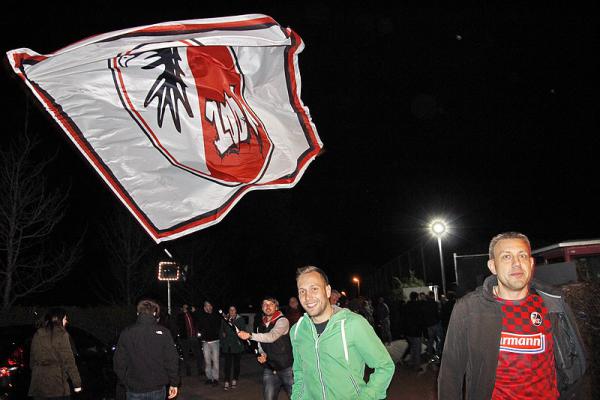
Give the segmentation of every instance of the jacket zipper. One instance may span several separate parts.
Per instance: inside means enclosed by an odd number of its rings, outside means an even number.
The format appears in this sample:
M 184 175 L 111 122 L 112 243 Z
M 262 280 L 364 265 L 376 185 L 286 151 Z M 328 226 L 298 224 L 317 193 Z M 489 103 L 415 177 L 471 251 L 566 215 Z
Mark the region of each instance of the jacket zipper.
M 322 390 L 323 400 L 326 400 L 326 394 L 320 364 L 319 352 L 318 349 L 320 336 L 316 334 L 316 329 L 312 323 L 311 330 L 315 339 L 315 350 L 317 362 L 317 369 L 319 373 L 319 377 L 321 385 Z
M 361 395 L 358 387 L 352 375 L 351 370 L 350 372 L 350 378 L 356 392 L 357 396 Z

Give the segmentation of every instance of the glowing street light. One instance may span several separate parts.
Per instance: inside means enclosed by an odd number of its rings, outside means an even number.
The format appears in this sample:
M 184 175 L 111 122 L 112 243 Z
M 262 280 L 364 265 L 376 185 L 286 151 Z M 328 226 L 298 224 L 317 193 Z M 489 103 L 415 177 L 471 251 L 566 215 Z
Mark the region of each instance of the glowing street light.
M 446 223 L 441 220 L 434 220 L 430 225 L 430 229 L 433 235 L 437 237 L 439 252 L 441 270 L 442 282 L 442 286 L 444 295 L 446 295 L 446 284 L 444 266 L 443 258 L 442 245 L 441 239 L 444 234 L 447 233 L 448 228 Z
M 360 295 L 360 279 L 357 277 L 353 277 L 352 281 L 357 284 L 357 297 L 361 296 Z

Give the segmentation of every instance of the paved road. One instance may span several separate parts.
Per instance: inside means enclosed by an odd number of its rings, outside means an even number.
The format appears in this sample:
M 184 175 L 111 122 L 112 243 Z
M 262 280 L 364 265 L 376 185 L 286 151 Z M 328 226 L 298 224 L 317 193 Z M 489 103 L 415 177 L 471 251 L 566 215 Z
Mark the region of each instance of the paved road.
M 236 389 L 227 391 L 223 389 L 222 383 L 217 387 L 205 385 L 203 377 L 183 377 L 179 400 L 225 400 L 232 399 L 255 400 L 262 400 L 262 369 L 251 354 L 247 354 L 242 357 L 240 378 Z M 436 372 L 431 368 L 427 368 L 425 373 L 420 374 L 402 366 L 397 366 L 388 393 L 388 399 L 419 400 L 436 400 Z M 394 341 L 388 348 L 394 362 L 398 361 L 407 345 L 405 340 Z M 288 399 L 282 392 L 279 396 L 279 400 Z M 222 358 L 220 365 L 224 365 Z

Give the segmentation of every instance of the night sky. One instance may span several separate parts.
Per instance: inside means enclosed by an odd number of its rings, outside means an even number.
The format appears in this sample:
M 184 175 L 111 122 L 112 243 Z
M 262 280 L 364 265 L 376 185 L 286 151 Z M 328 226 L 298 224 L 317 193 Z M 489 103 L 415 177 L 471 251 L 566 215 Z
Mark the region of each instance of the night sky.
M 349 290 L 352 273 L 365 274 L 406 251 L 424 244 L 431 261 L 430 280 L 439 279 L 435 242 L 425 231 L 431 217 L 444 216 L 452 225 L 452 235 L 443 241 L 448 265 L 453 251 L 460 254 L 485 252 L 490 238 L 501 231 L 518 230 L 529 235 L 534 249 L 564 240 L 600 238 L 598 195 L 599 150 L 596 43 L 598 26 L 596 10 L 555 2 L 516 5 L 430 6 L 418 2 L 392 9 L 382 2 L 369 2 L 369 6 L 335 6 L 306 2 L 289 5 L 276 1 L 263 1 L 244 6 L 223 0 L 214 6 L 207 2 L 166 2 L 159 6 L 85 2 L 72 8 L 53 3 L 40 9 L 22 2 L 0 16 L 2 53 L 23 46 L 44 54 L 94 34 L 165 21 L 256 13 L 266 14 L 300 34 L 307 48 L 299 55 L 303 102 L 308 106 L 325 148 L 293 190 L 252 191 L 217 225 L 165 245 L 176 256 L 191 248 L 210 245 L 210 257 L 192 267 L 200 274 L 204 263 L 221 263 L 226 271 L 217 277 L 231 282 L 233 301 L 252 302 L 267 292 L 286 297 L 294 291 L 294 268 L 311 263 L 322 267 L 331 275 L 333 286 Z M 52 290 L 30 301 L 94 304 L 94 296 L 79 291 L 106 268 L 105 252 L 99 240 L 99 226 L 114 208 L 124 208 L 64 135 L 37 107 L 30 107 L 30 128 L 41 135 L 49 148 L 59 149 L 59 157 L 48 172 L 50 181 L 71 184 L 68 212 L 59 232 L 67 237 L 77 235 L 87 225 L 84 256 L 69 277 Z M 22 131 L 26 98 L 24 88 L 5 67 L 1 72 L 3 131 L 2 146 Z

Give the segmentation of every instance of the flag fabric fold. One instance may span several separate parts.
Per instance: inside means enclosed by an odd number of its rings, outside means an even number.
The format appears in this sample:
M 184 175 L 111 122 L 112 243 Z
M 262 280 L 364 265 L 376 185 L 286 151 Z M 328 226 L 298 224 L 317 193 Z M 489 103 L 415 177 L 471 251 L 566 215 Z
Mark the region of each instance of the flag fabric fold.
M 14 71 L 19 76 L 116 195 L 157 242 L 173 239 L 218 223 L 248 190 L 288 188 L 296 184 L 309 164 L 323 147 L 309 113 L 300 98 L 301 83 L 297 57 L 304 47 L 301 38 L 289 28 L 284 29 L 268 16 L 256 15 L 168 22 L 102 34 L 78 42 L 48 55 L 41 55 L 29 49 L 14 49 L 6 54 Z

